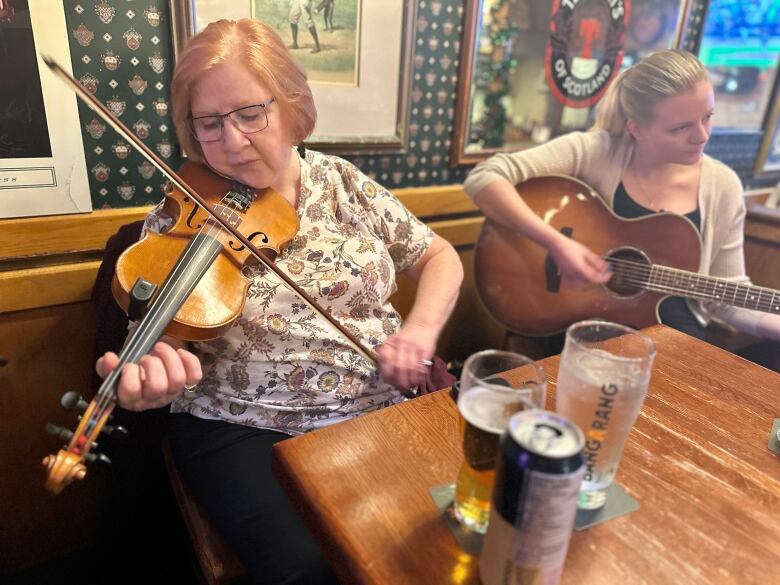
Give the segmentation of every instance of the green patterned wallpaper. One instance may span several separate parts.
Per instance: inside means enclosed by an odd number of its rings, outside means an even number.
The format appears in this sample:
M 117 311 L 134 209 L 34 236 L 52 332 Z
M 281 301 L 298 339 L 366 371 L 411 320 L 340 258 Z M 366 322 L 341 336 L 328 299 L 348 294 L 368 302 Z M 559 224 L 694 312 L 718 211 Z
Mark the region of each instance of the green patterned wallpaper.
M 172 45 L 167 1 L 151 0 L 145 2 L 116 0 L 84 1 L 65 0 L 64 7 L 69 36 L 73 73 L 89 90 L 169 164 L 175 168 L 179 165 L 177 142 L 171 123 L 169 95 L 172 61 Z M 83 104 L 78 103 L 93 204 L 93 208 L 139 206 L 161 200 L 164 177 L 149 163 Z
M 152 149 L 175 169 L 180 163 L 175 133 L 171 125 L 169 87 L 173 62 L 169 4 L 163 0 L 64 0 L 74 76 L 82 82 Z M 463 7 L 462 0 L 423 0 L 418 3 L 415 27 L 416 37 L 410 100 L 409 148 L 404 154 L 346 156 L 368 174 L 390 188 L 456 183 L 464 179 L 467 168 L 449 168 L 448 163 L 456 84 Z M 80 104 L 79 109 L 94 208 L 139 206 L 159 201 L 163 176 L 96 117 L 87 107 Z

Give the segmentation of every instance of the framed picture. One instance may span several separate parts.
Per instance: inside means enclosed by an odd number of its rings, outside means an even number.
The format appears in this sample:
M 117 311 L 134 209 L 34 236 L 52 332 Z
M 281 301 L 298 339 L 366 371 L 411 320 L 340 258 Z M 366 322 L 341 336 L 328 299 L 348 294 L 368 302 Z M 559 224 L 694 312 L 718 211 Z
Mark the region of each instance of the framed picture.
M 772 107 L 767 114 L 762 141 L 756 161 L 754 169 L 755 175 L 762 175 L 775 174 L 780 176 L 780 75 L 775 82 Z
M 39 58 L 41 54 L 50 55 L 70 72 L 70 53 L 63 5 L 53 8 L 47 0 L 16 0 L 12 3 L 0 3 L 0 53 L 9 57 L 0 59 L 0 125 L 0 218 L 91 212 L 92 208 L 84 151 L 75 94 L 61 81 L 54 76 Z
M 229 3 L 219 0 L 193 0 L 189 2 L 171 1 L 174 39 L 177 51 L 182 49 L 191 35 L 202 30 L 208 23 L 221 18 L 237 19 L 252 16 L 273 27 L 308 74 L 319 117 L 315 131 L 306 144 L 314 149 L 339 153 L 402 152 L 406 147 L 408 138 L 409 96 L 416 4 L 415 0 L 384 0 L 380 2 L 361 0 L 247 0 Z
M 652 52 L 679 46 L 685 17 L 691 0 L 590 0 L 586 2 L 570 2 L 559 0 L 466 0 L 451 157 L 452 164 L 475 163 L 498 152 L 529 148 L 571 131 L 584 130 L 593 124 L 596 106 L 614 75 Z

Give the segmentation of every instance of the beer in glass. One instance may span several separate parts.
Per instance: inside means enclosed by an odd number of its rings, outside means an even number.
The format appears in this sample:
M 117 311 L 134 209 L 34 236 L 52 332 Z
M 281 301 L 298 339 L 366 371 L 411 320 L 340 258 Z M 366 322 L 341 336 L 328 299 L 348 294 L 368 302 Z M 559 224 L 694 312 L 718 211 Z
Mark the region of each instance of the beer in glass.
M 486 350 L 470 356 L 465 362 L 461 376 L 458 400 L 458 408 L 461 415 L 461 431 L 464 459 L 457 481 L 454 502 L 454 513 L 459 522 L 467 528 L 483 534 L 487 529 L 490 505 L 500 438 L 506 429 L 510 417 L 515 413 L 526 409 L 543 408 L 546 392 L 546 380 L 542 368 L 525 356 L 510 352 L 494 350 Z
M 646 395 L 655 353 L 655 343 L 647 336 L 626 326 L 604 321 L 582 321 L 568 328 L 559 367 L 556 396 L 556 411 L 580 427 L 585 437 L 584 455 L 585 472 L 577 506 L 582 509 L 597 509 L 605 504 L 607 490 L 614 479 L 627 436 L 633 425 Z

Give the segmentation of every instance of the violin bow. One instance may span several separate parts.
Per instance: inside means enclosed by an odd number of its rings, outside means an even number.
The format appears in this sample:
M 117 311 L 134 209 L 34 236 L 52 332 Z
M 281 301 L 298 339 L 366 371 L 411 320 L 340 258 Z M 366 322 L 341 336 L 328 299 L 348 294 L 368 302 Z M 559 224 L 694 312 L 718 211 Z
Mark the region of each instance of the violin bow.
M 244 235 L 239 232 L 217 213 L 213 209 L 200 195 L 178 176 L 171 168 L 150 149 L 111 112 L 50 56 L 41 55 L 44 62 L 53 72 L 70 86 L 80 98 L 122 137 L 126 140 L 178 188 L 193 200 L 205 211 L 226 231 L 237 239 L 262 263 L 277 276 L 306 303 L 341 333 L 366 358 L 376 366 L 378 362 L 378 356 L 373 349 L 365 347 L 358 338 L 337 321 L 283 271 L 265 257 Z

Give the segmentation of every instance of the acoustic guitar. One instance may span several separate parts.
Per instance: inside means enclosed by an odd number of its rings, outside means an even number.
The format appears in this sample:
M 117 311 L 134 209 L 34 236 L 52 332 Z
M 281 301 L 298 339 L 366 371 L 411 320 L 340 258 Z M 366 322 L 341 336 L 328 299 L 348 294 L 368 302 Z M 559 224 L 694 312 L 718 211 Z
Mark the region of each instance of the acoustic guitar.
M 594 190 L 581 181 L 566 176 L 547 176 L 529 180 L 518 185 L 518 192 L 537 215 L 563 234 L 585 245 L 608 261 L 612 271 L 612 278 L 605 284 L 592 284 L 577 288 L 566 284 L 546 249 L 512 229 L 487 219 L 482 228 L 475 250 L 475 275 L 479 295 L 490 313 L 509 330 L 531 336 L 549 335 L 565 330 L 571 323 L 588 318 L 602 318 L 640 328 L 659 323 L 658 307 L 666 296 L 679 296 L 780 314 L 780 291 L 698 274 L 701 243 L 699 233 L 686 217 L 670 213 L 659 213 L 640 218 L 624 219 L 617 216 Z

